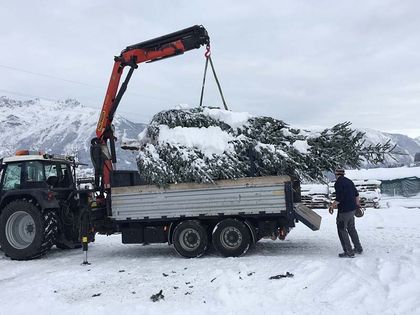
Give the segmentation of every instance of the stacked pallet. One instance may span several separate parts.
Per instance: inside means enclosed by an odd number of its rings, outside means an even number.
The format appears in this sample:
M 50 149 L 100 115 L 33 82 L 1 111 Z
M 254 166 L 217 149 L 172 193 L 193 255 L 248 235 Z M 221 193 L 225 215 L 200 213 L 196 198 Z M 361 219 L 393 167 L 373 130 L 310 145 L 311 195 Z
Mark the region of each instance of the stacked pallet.
M 362 207 L 368 207 L 379 208 L 379 201 L 381 197 L 381 191 L 380 189 L 381 181 L 377 180 L 353 180 L 354 183 L 359 193 L 360 202 Z
M 329 198 L 328 187 L 327 185 L 317 184 L 302 184 L 301 187 L 301 195 L 302 203 L 308 207 L 312 209 L 316 209 L 327 208 L 330 202 Z

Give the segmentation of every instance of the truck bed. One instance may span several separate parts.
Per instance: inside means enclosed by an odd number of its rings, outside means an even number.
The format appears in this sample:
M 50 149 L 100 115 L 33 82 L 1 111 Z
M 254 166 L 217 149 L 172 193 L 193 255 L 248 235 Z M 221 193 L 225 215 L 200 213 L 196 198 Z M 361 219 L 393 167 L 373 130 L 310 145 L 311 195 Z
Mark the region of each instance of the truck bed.
M 156 186 L 144 185 L 112 188 L 112 218 L 118 221 L 133 220 L 166 219 L 188 217 L 201 217 L 231 215 L 249 215 L 291 213 L 293 209 L 292 196 L 290 177 L 286 176 L 269 176 L 265 177 L 244 178 L 233 180 L 219 180 L 212 183 L 191 183 L 173 184 L 168 187 L 160 188 Z

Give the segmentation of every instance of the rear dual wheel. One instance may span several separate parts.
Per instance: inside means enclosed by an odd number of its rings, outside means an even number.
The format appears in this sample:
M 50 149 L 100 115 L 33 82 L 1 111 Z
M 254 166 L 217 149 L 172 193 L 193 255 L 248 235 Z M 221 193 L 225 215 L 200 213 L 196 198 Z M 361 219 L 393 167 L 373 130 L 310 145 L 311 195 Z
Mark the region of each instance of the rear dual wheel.
M 237 257 L 247 252 L 248 249 L 251 243 L 251 236 L 249 230 L 244 223 L 236 219 L 225 219 L 217 224 L 214 229 L 212 235 L 212 241 L 213 245 L 218 252 L 222 255 L 226 257 Z
M 213 230 L 211 237 L 214 248 L 223 256 L 228 257 L 237 257 L 247 252 L 248 249 L 251 243 L 251 236 L 248 227 L 242 222 L 236 219 L 229 218 L 218 223 Z M 208 246 L 209 240 L 208 242 L 209 237 L 205 227 L 202 226 L 199 221 L 193 220 L 188 220 L 182 222 L 176 226 L 173 236 L 173 243 L 176 250 L 182 257 L 193 258 L 202 256 L 205 252 Z
M 173 242 L 175 249 L 177 253 L 184 257 L 189 258 L 194 258 L 202 256 L 205 252 L 207 248 L 208 244 L 208 240 L 207 233 L 206 229 L 201 225 L 199 221 L 192 220 L 188 220 L 182 222 L 175 227 L 173 238 Z

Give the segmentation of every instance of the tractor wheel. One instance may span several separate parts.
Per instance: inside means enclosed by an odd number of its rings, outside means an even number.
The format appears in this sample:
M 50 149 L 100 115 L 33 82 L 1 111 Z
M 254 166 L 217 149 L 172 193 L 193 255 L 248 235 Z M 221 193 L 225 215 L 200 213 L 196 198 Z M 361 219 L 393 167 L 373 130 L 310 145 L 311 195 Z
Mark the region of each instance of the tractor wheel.
M 25 200 L 17 200 L 8 204 L 3 210 L 0 217 L 0 245 L 6 255 L 15 260 L 27 260 L 36 258 L 43 255 L 50 250 L 55 243 L 57 234 L 58 224 L 56 213 L 53 209 L 47 209 L 42 211 L 36 207 L 33 203 Z

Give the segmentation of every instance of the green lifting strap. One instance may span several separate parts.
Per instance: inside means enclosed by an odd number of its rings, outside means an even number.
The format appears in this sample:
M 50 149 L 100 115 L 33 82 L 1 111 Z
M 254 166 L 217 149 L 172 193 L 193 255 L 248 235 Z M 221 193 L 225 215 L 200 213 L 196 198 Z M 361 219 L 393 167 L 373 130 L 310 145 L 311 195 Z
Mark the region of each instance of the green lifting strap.
M 214 77 L 218 87 L 223 103 L 225 110 L 229 110 L 228 109 L 221 87 L 221 86 L 215 71 L 214 65 L 211 58 L 210 53 L 210 47 L 208 44 L 207 49 L 205 55 L 206 59 L 204 73 L 202 85 L 200 101 L 200 108 L 202 105 L 203 101 L 204 91 L 206 80 L 207 70 L 209 62 L 210 60 L 210 63 Z

